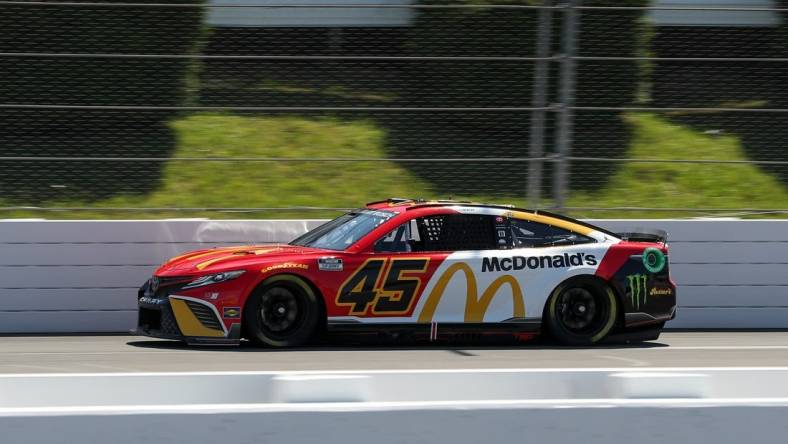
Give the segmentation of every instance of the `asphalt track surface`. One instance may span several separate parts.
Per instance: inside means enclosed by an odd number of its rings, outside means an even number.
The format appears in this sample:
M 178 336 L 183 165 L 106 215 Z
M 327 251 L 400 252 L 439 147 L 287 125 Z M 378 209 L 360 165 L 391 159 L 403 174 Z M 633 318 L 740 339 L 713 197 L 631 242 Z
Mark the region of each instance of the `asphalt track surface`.
M 180 343 L 132 336 L 0 336 L 0 373 L 41 373 L 215 371 L 318 370 L 452 369 L 463 368 L 601 368 L 686 367 L 749 367 L 788 366 L 788 332 L 667 332 L 656 341 L 634 344 L 613 344 L 588 348 L 565 348 L 541 343 L 515 344 L 421 344 L 397 345 L 378 343 L 348 345 L 342 341 L 333 341 L 328 344 L 293 350 L 274 350 L 248 346 L 232 347 L 187 346 Z

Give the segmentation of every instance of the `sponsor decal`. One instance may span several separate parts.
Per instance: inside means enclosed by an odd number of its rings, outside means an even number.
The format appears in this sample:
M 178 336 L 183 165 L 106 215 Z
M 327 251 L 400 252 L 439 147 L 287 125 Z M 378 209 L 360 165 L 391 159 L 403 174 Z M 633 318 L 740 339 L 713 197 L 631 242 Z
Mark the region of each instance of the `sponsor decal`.
M 240 307 L 224 307 L 223 310 L 223 316 L 224 318 L 233 319 L 239 318 L 241 312 Z
M 496 219 L 495 227 L 497 238 L 497 243 L 500 248 L 507 248 L 510 243 L 511 233 L 505 219 L 499 215 Z
M 211 300 L 215 300 L 218 299 L 219 295 L 219 292 L 206 292 L 205 295 L 206 298 Z
M 367 260 L 357 268 L 355 272 L 343 282 L 335 299 L 336 306 L 347 306 L 349 315 L 363 316 L 368 315 L 401 315 L 409 313 L 416 302 L 421 289 L 425 285 L 423 273 L 428 269 L 430 258 L 373 258 Z M 523 291 L 517 279 L 511 275 L 498 276 L 480 294 L 477 279 L 469 263 L 457 262 L 448 267 L 437 280 L 429 295 L 425 295 L 426 300 L 418 316 L 418 323 L 431 323 L 431 337 L 437 337 L 437 325 L 433 320 L 437 308 L 455 274 L 460 273 L 464 274 L 466 293 L 464 315 L 464 322 L 473 323 L 483 322 L 486 313 L 494 298 L 500 293 L 507 298 L 511 295 L 513 310 L 512 317 L 522 318 L 526 316 L 526 311 Z M 501 292 L 502 287 L 508 287 L 508 291 Z
M 389 219 L 395 215 L 396 214 L 388 211 L 371 210 L 367 210 L 369 209 L 363 211 L 364 214 L 370 215 L 375 217 L 384 218 L 382 219 L 387 220 Z
M 657 273 L 661 272 L 664 268 L 666 264 L 666 258 L 664 254 L 660 249 L 650 247 L 645 249 L 642 258 L 643 264 L 647 271 L 651 273 Z
M 426 271 L 430 260 L 429 258 L 394 258 L 390 259 L 368 259 L 342 284 L 335 300 L 336 306 L 350 306 L 350 315 L 366 315 L 371 306 L 372 314 L 383 315 L 392 315 L 409 313 L 423 284 L 422 274 Z
M 649 293 L 649 296 L 657 296 L 668 295 L 668 296 L 673 294 L 673 290 L 670 288 L 652 288 Z
M 643 305 L 648 304 L 648 297 L 663 296 L 669 296 L 673 294 L 673 289 L 669 287 L 655 287 L 649 288 L 648 281 L 648 275 L 644 274 L 636 274 L 626 276 L 627 282 L 627 288 L 626 290 L 630 297 L 633 308 L 638 309 Z
M 494 272 L 530 269 L 557 268 L 564 268 L 583 265 L 594 266 L 599 264 L 594 254 L 578 253 L 573 254 L 565 253 L 564 254 L 524 257 L 526 256 L 517 256 L 500 258 L 496 257 L 489 258 L 485 257 L 482 261 L 482 272 Z
M 646 305 L 648 298 L 648 293 L 647 284 L 648 276 L 644 274 L 635 274 L 626 276 L 627 282 L 627 292 L 629 293 L 632 306 L 636 309 L 640 309 L 641 304 Z
M 318 267 L 320 271 L 343 271 L 343 263 L 342 259 L 334 257 L 324 257 L 318 259 Z
M 144 296 L 140 298 L 139 297 L 138 302 L 143 304 L 160 305 L 164 305 L 169 304 L 169 303 L 168 299 L 160 299 L 148 296 Z
M 524 296 L 518 281 L 511 275 L 500 276 L 491 283 L 479 297 L 477 281 L 474 272 L 467 263 L 459 262 L 452 265 L 441 275 L 424 304 L 418 319 L 419 323 L 427 323 L 432 321 L 435 311 L 452 277 L 458 272 L 462 272 L 466 279 L 466 300 L 464 322 L 483 322 L 484 316 L 490 304 L 500 288 L 504 285 L 510 286 L 513 303 L 513 317 L 525 317 L 525 309 Z
M 278 264 L 266 267 L 261 270 L 261 273 L 267 273 L 274 270 L 295 268 L 299 269 L 308 270 L 309 266 L 306 264 L 286 262 L 284 263 Z

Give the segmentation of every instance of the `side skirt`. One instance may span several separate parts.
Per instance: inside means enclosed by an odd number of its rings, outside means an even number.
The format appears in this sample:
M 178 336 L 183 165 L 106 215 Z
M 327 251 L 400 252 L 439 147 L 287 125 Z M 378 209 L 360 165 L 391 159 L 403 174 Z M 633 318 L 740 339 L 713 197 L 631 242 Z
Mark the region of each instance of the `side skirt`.
M 447 337 L 473 334 L 490 335 L 494 334 L 509 335 L 537 335 L 541 330 L 541 323 L 538 319 L 537 320 L 508 321 L 497 323 L 441 323 L 437 322 L 429 323 L 364 323 L 356 321 L 328 321 L 327 326 L 327 332 L 334 334 L 384 334 L 394 336 L 406 335 L 416 338 L 425 338 L 432 340 L 443 339 Z

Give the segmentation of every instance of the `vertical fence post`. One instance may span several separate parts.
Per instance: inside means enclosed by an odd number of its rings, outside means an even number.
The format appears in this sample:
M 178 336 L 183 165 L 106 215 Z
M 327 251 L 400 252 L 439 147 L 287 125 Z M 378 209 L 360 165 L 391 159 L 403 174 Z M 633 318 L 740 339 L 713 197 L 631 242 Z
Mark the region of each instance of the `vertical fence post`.
M 532 107 L 537 108 L 542 108 L 546 106 L 549 86 L 549 70 L 551 61 L 547 59 L 551 54 L 552 14 L 552 0 L 543 0 L 541 5 L 545 8 L 539 10 L 538 21 L 536 55 L 538 59 L 534 65 L 533 78 Z M 529 142 L 529 163 L 527 185 L 527 203 L 532 208 L 540 207 L 543 161 L 534 159 L 542 158 L 544 154 L 545 110 L 534 110 L 531 115 Z
M 553 180 L 554 207 L 561 210 L 565 205 L 568 192 L 569 174 L 569 163 L 567 159 L 571 152 L 573 133 L 573 112 L 575 89 L 575 65 L 576 37 L 578 21 L 578 12 L 576 8 L 577 0 L 568 0 L 564 7 L 564 14 L 562 32 L 562 53 L 559 91 L 560 101 L 560 109 L 558 121 L 554 175 Z

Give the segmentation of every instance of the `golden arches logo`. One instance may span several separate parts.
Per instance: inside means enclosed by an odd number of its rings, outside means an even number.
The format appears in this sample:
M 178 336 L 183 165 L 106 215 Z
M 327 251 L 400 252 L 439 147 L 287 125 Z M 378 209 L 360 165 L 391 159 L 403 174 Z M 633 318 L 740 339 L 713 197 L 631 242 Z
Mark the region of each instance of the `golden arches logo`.
M 524 297 L 520 286 L 516 279 L 510 275 L 501 276 L 494 280 L 478 298 L 478 287 L 474 272 L 466 263 L 459 262 L 450 266 L 439 279 L 425 302 L 418 319 L 419 323 L 427 323 L 432 321 L 435 311 L 443 295 L 448 284 L 453 276 L 460 271 L 464 273 L 466 280 L 466 300 L 464 322 L 476 323 L 482 322 L 488 308 L 501 286 L 508 284 L 511 289 L 513 302 L 513 317 L 525 317 Z

